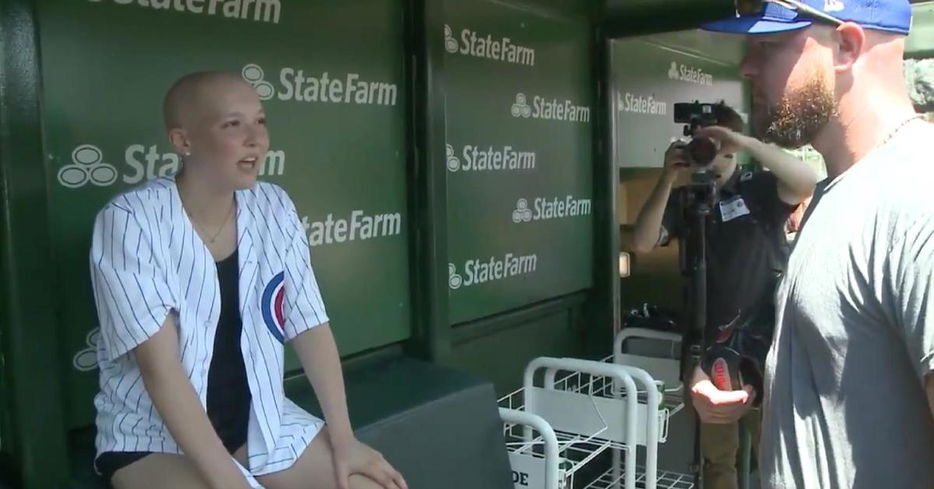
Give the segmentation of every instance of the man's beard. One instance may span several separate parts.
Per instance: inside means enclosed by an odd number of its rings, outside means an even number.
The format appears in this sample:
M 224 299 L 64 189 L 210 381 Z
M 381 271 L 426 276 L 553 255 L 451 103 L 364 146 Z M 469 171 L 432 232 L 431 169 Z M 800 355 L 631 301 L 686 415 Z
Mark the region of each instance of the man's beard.
M 833 92 L 825 83 L 822 76 L 813 76 L 800 88 L 787 95 L 775 106 L 768 107 L 757 128 L 764 141 L 771 142 L 788 149 L 795 149 L 812 142 L 828 122 L 836 115 L 837 105 Z

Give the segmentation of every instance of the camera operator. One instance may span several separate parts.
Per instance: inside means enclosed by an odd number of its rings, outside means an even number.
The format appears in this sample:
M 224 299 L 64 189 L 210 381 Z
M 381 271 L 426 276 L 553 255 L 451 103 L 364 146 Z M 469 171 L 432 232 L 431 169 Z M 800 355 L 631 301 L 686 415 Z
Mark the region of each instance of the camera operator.
M 687 143 L 676 140 L 666 151 L 663 172 L 656 186 L 638 215 L 633 238 L 633 251 L 643 254 L 674 238 L 685 239 L 690 231 L 688 211 L 692 194 L 683 186 L 673 192 L 673 187 L 680 177 L 695 171 L 708 171 L 715 183 L 717 200 L 706 220 L 707 303 L 706 320 L 702 350 L 706 350 L 723 326 L 734 323 L 740 313 L 758 307 L 760 302 L 771 301 L 776 281 L 787 260 L 787 244 L 784 232 L 785 223 L 793 209 L 813 192 L 818 177 L 807 165 L 779 149 L 742 134 L 743 121 L 735 110 L 721 102 L 712 106 L 713 124 L 693 130 L 693 139 L 710 138 L 719 150 L 707 165 L 700 165 L 693 159 Z M 705 487 L 712 489 L 737 488 L 736 455 L 739 443 L 738 421 L 741 417 L 757 440 L 759 419 L 758 410 L 751 411 L 757 394 L 751 384 L 736 392 L 719 392 L 702 369 L 692 363 L 686 378 L 694 406 L 701 420 L 700 439 Z M 739 172 L 735 156 L 742 149 L 770 171 Z M 775 319 L 770 317 L 756 326 L 766 338 L 764 344 L 767 350 Z M 756 359 L 758 366 L 764 361 L 765 351 L 760 351 L 762 358 Z

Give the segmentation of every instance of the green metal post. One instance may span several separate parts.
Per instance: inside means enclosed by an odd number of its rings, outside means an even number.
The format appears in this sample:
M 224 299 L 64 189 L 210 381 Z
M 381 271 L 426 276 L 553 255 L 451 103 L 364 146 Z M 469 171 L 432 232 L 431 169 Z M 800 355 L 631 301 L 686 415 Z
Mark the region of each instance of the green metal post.
M 412 222 L 416 223 L 412 258 L 413 302 L 415 332 L 412 344 L 413 355 L 440 363 L 449 358 L 451 350 L 450 329 L 448 323 L 448 303 L 446 175 L 443 163 L 445 155 L 444 137 L 445 125 L 445 106 L 441 76 L 443 68 L 443 56 L 438 39 L 443 39 L 443 3 L 439 0 L 412 0 L 408 3 L 410 12 L 408 25 L 411 57 L 408 63 L 410 69 L 413 105 L 411 123 L 410 166 L 410 203 Z
M 53 308 L 55 294 L 68 292 L 57 290 L 51 265 L 50 240 L 47 217 L 47 196 L 40 114 L 41 78 L 36 27 L 35 1 L 31 0 L 0 0 L 0 184 L 2 188 L 0 231 L 3 291 L 1 328 L 3 336 L 2 353 L 4 383 L 11 398 L 3 403 L 14 423 L 11 446 L 19 474 L 23 489 L 47 489 L 58 487 L 69 475 L 58 355 L 60 354 Z

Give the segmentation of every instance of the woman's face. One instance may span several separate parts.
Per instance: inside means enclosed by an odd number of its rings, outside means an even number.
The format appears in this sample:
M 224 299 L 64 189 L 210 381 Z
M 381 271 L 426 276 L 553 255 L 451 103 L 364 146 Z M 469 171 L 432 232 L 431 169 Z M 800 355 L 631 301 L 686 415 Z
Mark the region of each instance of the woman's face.
M 235 190 L 248 188 L 254 185 L 269 147 L 269 137 L 263 108 L 253 88 L 238 79 L 226 78 L 209 82 L 198 90 L 197 102 L 193 108 L 196 112 L 189 118 L 190 122 L 184 129 L 189 145 L 187 150 L 190 154 L 185 157 L 185 170 L 208 185 L 226 190 Z

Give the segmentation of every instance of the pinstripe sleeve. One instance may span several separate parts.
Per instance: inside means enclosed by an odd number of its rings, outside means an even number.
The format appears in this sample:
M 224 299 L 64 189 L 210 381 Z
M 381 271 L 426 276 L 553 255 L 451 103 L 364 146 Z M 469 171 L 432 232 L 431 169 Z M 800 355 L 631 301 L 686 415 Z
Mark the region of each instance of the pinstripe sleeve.
M 311 264 L 308 240 L 294 206 L 291 201 L 287 201 L 289 205 L 287 218 L 292 228 L 292 237 L 286 257 L 285 284 L 285 301 L 284 308 L 285 322 L 284 326 L 285 340 L 289 341 L 302 332 L 329 321 Z
M 131 209 L 112 202 L 97 215 L 93 231 L 91 251 L 91 277 L 100 326 L 101 337 L 108 359 L 112 361 L 127 353 L 158 332 L 171 309 L 175 308 L 159 256 L 152 246 L 151 226 L 141 222 Z

